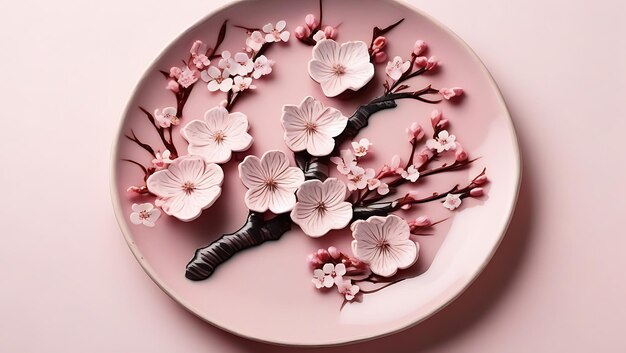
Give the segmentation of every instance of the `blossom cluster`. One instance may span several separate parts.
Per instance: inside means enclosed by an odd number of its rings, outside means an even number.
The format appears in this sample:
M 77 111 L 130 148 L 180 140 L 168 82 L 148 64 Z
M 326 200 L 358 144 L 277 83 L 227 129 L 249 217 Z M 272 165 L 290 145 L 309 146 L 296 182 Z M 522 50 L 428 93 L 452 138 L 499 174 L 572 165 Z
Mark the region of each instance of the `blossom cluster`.
M 310 44 L 320 41 L 324 39 L 336 39 L 338 32 L 337 28 L 332 26 L 323 26 L 320 21 L 315 15 L 311 14 L 307 14 L 305 17 L 304 25 L 296 26 L 294 33 L 297 39 L 305 43 Z
M 331 246 L 327 249 L 321 249 L 309 255 L 308 261 L 313 271 L 313 276 L 312 281 L 317 289 L 328 289 L 336 286 L 339 293 L 344 296 L 345 300 L 350 301 L 354 300 L 357 296 L 360 290 L 359 286 L 352 282 L 356 278 L 363 278 L 369 276 L 369 267 L 363 262 L 355 258 L 348 256 Z

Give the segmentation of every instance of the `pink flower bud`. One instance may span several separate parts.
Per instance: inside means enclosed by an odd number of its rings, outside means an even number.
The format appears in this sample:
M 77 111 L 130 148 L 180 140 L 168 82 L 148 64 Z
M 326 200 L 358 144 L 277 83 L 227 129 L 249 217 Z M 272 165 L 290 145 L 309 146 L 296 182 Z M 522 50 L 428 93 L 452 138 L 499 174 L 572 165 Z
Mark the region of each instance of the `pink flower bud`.
M 420 125 L 416 122 L 414 122 L 406 130 L 408 137 L 409 142 L 418 141 L 420 141 L 424 136 L 424 132 Z
M 481 188 L 475 188 L 470 191 L 470 196 L 475 197 L 480 197 L 484 195 L 484 190 Z
M 182 71 L 179 67 L 178 67 L 175 66 L 170 68 L 169 76 L 173 78 L 177 78 L 181 75 Z
M 378 64 L 386 62 L 388 58 L 386 53 L 381 51 L 380 51 L 376 53 L 374 57 L 374 62 Z
M 325 249 L 319 249 L 317 252 L 317 256 L 322 262 L 327 263 L 325 262 L 330 262 L 331 258 L 329 252 Z
M 380 50 L 384 48 L 385 47 L 387 43 L 387 39 L 383 36 L 378 36 L 373 42 L 373 49 Z
M 437 57 L 433 56 L 431 56 L 427 61 L 425 69 L 429 71 L 433 70 L 438 67 L 439 63 Z
M 311 29 L 307 26 L 297 26 L 294 32 L 297 39 L 301 40 L 302 39 L 309 37 L 311 33 Z
M 428 227 L 432 225 L 432 222 L 428 217 L 424 216 L 420 216 L 414 220 L 414 224 L 419 227 Z
M 476 178 L 475 177 L 474 181 L 473 181 L 475 185 L 483 185 L 487 183 L 488 181 L 488 179 L 486 175 L 481 175 Z
M 424 41 L 420 40 L 417 40 L 414 45 L 413 50 L 413 55 L 418 56 L 419 56 L 427 49 L 427 45 Z
M 318 258 L 316 255 L 317 254 L 311 254 L 307 256 L 307 261 L 310 267 L 314 269 L 317 268 L 319 268 L 323 264 Z
M 179 84 L 174 80 L 169 80 L 165 88 L 175 93 L 178 93 L 179 91 Z
M 428 63 L 428 59 L 426 57 L 420 56 L 422 57 L 417 57 L 414 64 L 417 69 L 422 69 L 427 67 Z
M 456 144 L 455 151 L 455 160 L 458 162 L 463 162 L 467 160 L 468 159 L 468 155 L 466 151 L 463 148 L 460 143 L 457 142 Z
M 411 204 L 404 204 L 406 205 L 402 205 L 400 208 L 403 210 L 409 210 L 413 207 L 412 206 Z
M 203 45 L 203 42 L 199 40 L 196 40 L 193 44 L 190 50 L 190 54 L 192 55 L 196 55 L 199 53 L 200 49 Z
M 332 246 L 328 248 L 328 252 L 331 257 L 336 260 L 340 258 L 341 257 L 341 253 L 336 247 Z
M 414 157 L 414 162 L 420 166 L 427 162 L 432 158 L 433 154 L 431 150 L 427 148 L 425 148 L 421 151 L 420 151 L 418 155 Z
M 336 28 L 335 28 L 331 26 L 326 26 L 324 29 L 324 33 L 326 38 L 329 39 L 334 39 L 336 38 L 338 33 Z
M 430 120 L 431 118 L 431 123 L 433 127 L 437 126 L 438 125 L 442 118 L 442 113 L 440 110 L 436 109 L 431 112 Z
M 456 87 L 452 88 L 442 88 L 439 92 L 439 94 L 443 96 L 444 99 L 448 100 L 454 97 L 461 96 L 463 93 L 463 89 L 459 87 Z
M 318 27 L 319 25 L 319 21 L 316 17 L 316 16 L 312 14 L 308 14 L 307 16 L 306 14 L 305 21 L 306 25 L 312 30 Z
M 448 127 L 449 121 L 446 119 L 442 119 L 437 125 L 438 128 L 441 129 L 446 129 Z

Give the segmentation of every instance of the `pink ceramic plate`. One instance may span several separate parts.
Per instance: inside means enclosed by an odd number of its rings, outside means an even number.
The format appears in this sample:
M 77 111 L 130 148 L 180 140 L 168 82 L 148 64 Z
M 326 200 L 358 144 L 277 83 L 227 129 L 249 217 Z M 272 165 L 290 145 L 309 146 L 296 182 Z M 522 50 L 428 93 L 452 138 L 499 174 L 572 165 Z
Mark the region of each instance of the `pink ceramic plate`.
M 349 255 L 352 237 L 349 229 L 334 231 L 321 238 L 308 237 L 296 225 L 280 239 L 239 253 L 223 265 L 205 281 L 191 281 L 185 277 L 185 269 L 196 249 L 208 245 L 222 234 L 236 231 L 244 222 L 248 213 L 244 198 L 246 188 L 240 181 L 237 166 L 246 154 L 260 156 L 267 150 L 280 150 L 292 156 L 285 143 L 280 119 L 284 104 L 298 105 L 307 96 L 311 96 L 349 116 L 361 105 L 382 94 L 386 63 L 376 64 L 375 78 L 357 94 L 344 94 L 337 98 L 328 98 L 306 70 L 314 48 L 297 40 L 294 34 L 297 26 L 304 26 L 306 13 L 319 14 L 318 0 L 265 0 L 238 2 L 206 17 L 175 40 L 147 70 L 129 101 L 114 148 L 112 190 L 115 211 L 123 233 L 133 253 L 151 278 L 171 297 L 199 317 L 227 331 L 256 340 L 281 344 L 316 346 L 348 343 L 387 335 L 420 322 L 451 302 L 471 283 L 490 259 L 504 234 L 515 204 L 520 178 L 520 157 L 512 122 L 496 85 L 483 65 L 470 48 L 446 28 L 426 15 L 395 1 L 365 0 L 327 1 L 324 5 L 323 24 L 337 27 L 337 42 L 355 41 L 372 42 L 372 27 L 385 27 L 405 17 L 403 22 L 386 35 L 388 43 L 384 49 L 389 56 L 409 57 L 415 41 L 421 39 L 428 43 L 428 56 L 436 55 L 442 63 L 438 70 L 413 78 L 410 84 L 415 90 L 430 84 L 437 88 L 461 86 L 465 93 L 461 99 L 444 101 L 436 106 L 450 122 L 450 129 L 470 155 L 481 159 L 464 168 L 413 185 L 421 197 L 446 190 L 453 184 L 465 185 L 486 168 L 490 183 L 484 187 L 485 196 L 465 199 L 459 209 L 451 213 L 438 201 L 395 213 L 409 220 L 427 214 L 433 221 L 446 220 L 416 238 L 420 245 L 418 261 L 410 270 L 410 278 L 362 297 L 362 301 L 345 303 L 336 290 L 319 291 L 311 283 L 312 271 L 306 260 L 309 254 L 332 245 Z M 257 89 L 239 100 L 235 109 L 247 115 L 254 142 L 247 152 L 234 153 L 231 161 L 223 165 L 224 181 L 220 198 L 195 221 L 185 222 L 162 214 L 153 228 L 130 222 L 132 203 L 154 202 L 154 197 L 127 192 L 127 187 L 143 185 L 143 173 L 137 165 L 123 160 L 132 160 L 144 166 L 151 166 L 153 157 L 125 136 L 134 133 L 137 139 L 162 151 L 166 147 L 140 107 L 151 114 L 154 110 L 176 105 L 176 96 L 165 88 L 169 69 L 188 59 L 190 46 L 199 38 L 212 46 L 225 19 L 229 20 L 220 50 L 241 51 L 247 36 L 246 31 L 233 25 L 255 28 L 284 19 L 291 34 L 290 42 L 274 45 L 264 54 L 275 62 L 271 75 L 256 82 Z M 407 157 L 406 127 L 416 120 L 432 135 L 430 115 L 435 106 L 415 100 L 404 100 L 395 108 L 378 113 L 359 134 L 374 143 L 364 165 L 380 167 L 396 154 Z M 208 91 L 204 82 L 198 81 L 189 94 L 180 125 L 173 127 L 173 142 L 181 155 L 186 153 L 187 142 L 181 137 L 180 128 L 190 121 L 202 118 L 205 111 L 218 105 L 227 95 Z M 342 178 L 331 164 L 331 176 Z

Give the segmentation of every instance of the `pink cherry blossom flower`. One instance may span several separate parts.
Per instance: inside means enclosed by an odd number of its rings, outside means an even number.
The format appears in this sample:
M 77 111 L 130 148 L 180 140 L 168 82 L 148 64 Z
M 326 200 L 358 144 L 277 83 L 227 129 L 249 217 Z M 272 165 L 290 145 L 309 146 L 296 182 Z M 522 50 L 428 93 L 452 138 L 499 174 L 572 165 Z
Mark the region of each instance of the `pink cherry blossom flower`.
M 171 125 L 178 125 L 180 121 L 178 117 L 176 116 L 177 112 L 175 107 L 165 107 L 160 112 L 158 108 L 154 112 L 154 117 L 159 126 L 163 128 L 167 128 Z
M 469 156 L 468 155 L 468 154 L 463 148 L 461 144 L 457 142 L 455 146 L 455 160 L 458 162 L 463 162 L 467 160 Z
M 438 67 L 439 66 L 439 62 L 436 56 L 431 56 L 427 61 L 425 68 L 427 71 L 431 71 Z
M 305 17 L 305 23 L 309 29 L 313 30 L 319 26 L 319 21 L 317 17 L 315 15 L 311 14 L 307 14 Z
M 172 160 L 170 159 L 171 153 L 169 150 L 165 150 L 163 153 L 157 152 L 155 157 L 152 161 L 153 164 L 156 169 L 159 170 L 167 168 L 168 164 L 172 164 Z
M 368 188 L 370 190 L 374 190 L 378 188 L 381 184 L 381 182 L 379 179 L 375 178 L 370 178 L 372 179 L 367 180 Z
M 340 294 L 344 295 L 345 299 L 349 301 L 352 301 L 360 290 L 359 286 L 352 284 L 351 280 L 342 280 L 336 283 Z
M 382 36 L 378 36 L 373 42 L 373 49 L 379 51 L 383 49 L 387 44 L 387 40 L 386 37 Z
M 381 182 L 377 189 L 378 194 L 383 195 L 385 195 L 389 193 L 390 189 L 389 190 L 389 186 L 387 183 Z
M 268 151 L 260 158 L 251 155 L 247 156 L 239 166 L 239 171 L 240 177 L 244 185 L 249 189 L 246 193 L 244 199 L 247 206 L 250 210 L 258 212 L 264 212 L 269 210 L 276 214 L 284 213 L 292 210 L 296 202 L 295 192 L 301 186 L 304 181 L 304 174 L 298 167 L 289 167 L 289 162 L 285 153 L 281 151 Z
M 173 78 L 177 78 L 182 74 L 182 70 L 178 67 L 174 66 L 175 67 L 171 67 L 169 72 L 169 76 Z
M 425 148 L 422 150 L 415 156 L 414 161 L 417 165 L 421 166 L 425 163 L 429 161 L 433 156 L 433 152 L 428 148 Z
M 324 32 L 325 31 L 319 30 L 317 31 L 316 31 L 312 38 L 315 42 L 319 42 L 326 39 L 326 36 Z
M 185 88 L 187 88 L 196 82 L 197 82 L 198 78 L 198 71 L 194 70 L 193 71 L 190 69 L 186 67 L 182 72 L 178 78 L 177 81 L 179 84 Z
M 133 212 L 131 213 L 130 218 L 131 222 L 138 225 L 142 224 L 149 227 L 154 227 L 156 222 L 159 218 L 161 214 L 161 211 L 153 206 L 151 203 L 144 203 L 142 204 L 133 204 L 131 207 Z
M 235 74 L 241 70 L 240 64 L 233 58 L 231 53 L 229 53 L 231 52 L 226 50 L 221 53 L 221 58 L 219 62 L 218 61 L 218 66 L 219 68 L 232 74 Z
M 338 32 L 336 28 L 331 26 L 326 26 L 324 29 L 324 34 L 326 39 L 336 39 Z
M 239 112 L 229 113 L 225 108 L 218 106 L 207 111 L 204 116 L 204 120 L 194 120 L 188 123 L 181 131 L 182 136 L 189 142 L 188 149 L 189 154 L 203 157 L 207 162 L 214 163 L 224 163 L 230 160 L 233 152 L 239 152 L 247 150 L 251 146 L 253 139 L 247 132 L 248 128 L 248 120 L 246 115 Z
M 210 92 L 214 92 L 218 90 L 223 92 L 227 92 L 232 89 L 233 84 L 233 80 L 230 76 L 230 72 L 227 68 L 222 71 L 216 67 L 212 66 L 206 70 L 201 73 L 201 77 L 203 81 L 207 82 L 207 87 Z
M 395 174 L 401 174 L 404 170 L 400 165 L 402 161 L 401 162 L 401 158 L 397 155 L 394 155 L 391 160 L 391 163 L 387 164 L 384 165 L 381 170 L 381 177 L 383 176 L 387 176 Z
M 335 265 L 332 263 L 327 263 L 320 269 L 315 269 L 313 273 L 314 277 L 313 282 L 318 289 L 325 288 L 331 288 L 334 284 L 339 282 L 343 280 L 342 277 L 346 272 L 346 266 L 342 263 Z
M 368 45 L 361 41 L 339 44 L 333 40 L 325 39 L 318 42 L 313 49 L 313 57 L 309 62 L 308 68 L 310 77 L 315 81 L 321 84 L 323 93 L 328 97 L 335 97 L 347 90 L 357 91 L 366 85 L 374 77 L 374 67 L 370 60 Z
M 269 43 L 274 42 L 279 42 L 281 41 L 286 42 L 289 40 L 290 34 L 289 32 L 284 30 L 286 26 L 286 22 L 283 20 L 277 22 L 275 26 L 273 24 L 269 23 L 263 26 L 262 30 L 266 33 L 265 37 L 265 41 Z
M 309 37 L 311 33 L 311 29 L 307 26 L 297 26 L 294 31 L 295 37 L 300 40 L 304 39 Z
M 252 76 L 254 79 L 258 79 L 262 76 L 270 74 L 272 71 L 272 67 L 274 63 L 274 62 L 268 59 L 264 55 L 260 55 L 254 62 L 253 67 L 254 72 L 253 70 Z
M 438 151 L 436 153 L 441 153 L 444 151 L 453 150 L 457 147 L 455 142 L 456 138 L 454 135 L 450 135 L 447 130 L 443 130 L 438 133 L 437 138 L 433 139 L 429 139 L 426 143 L 426 145 L 429 149 Z
M 437 126 L 441 120 L 443 116 L 442 112 L 440 110 L 436 109 L 434 109 L 431 113 L 430 120 L 431 118 L 431 124 L 433 127 L 433 128 Z
M 421 56 L 416 58 L 414 64 L 416 68 L 420 69 L 424 69 L 427 67 L 428 63 L 428 58 L 424 57 L 425 56 Z
M 415 166 L 416 165 L 411 165 L 404 171 L 401 174 L 402 177 L 412 182 L 416 182 L 419 178 L 420 174 L 418 170 Z
M 340 157 L 335 156 L 330 158 L 331 162 L 337 165 L 337 170 L 342 174 L 347 176 L 350 172 L 352 167 L 354 167 L 357 165 L 356 158 L 352 152 L 352 151 L 348 149 L 340 150 Z
M 281 123 L 284 129 L 284 138 L 288 147 L 295 152 L 306 150 L 310 154 L 314 156 L 325 156 L 331 153 L 335 145 L 334 137 L 339 135 L 345 128 L 347 124 L 348 118 L 342 115 L 340 111 L 331 107 L 326 107 L 319 101 L 309 96 L 301 102 L 299 106 L 293 105 L 284 105 L 281 119 Z
M 347 185 L 349 190 L 352 191 L 364 189 L 368 186 L 368 180 L 375 177 L 375 172 L 372 168 L 364 169 L 358 166 L 352 167 L 349 175 L 348 176 L 348 180 L 349 180 Z
M 423 138 L 425 134 L 423 130 L 420 125 L 416 122 L 413 122 L 406 130 L 406 134 L 407 132 L 409 142 L 417 142 L 421 140 Z
M 360 141 L 356 142 L 353 141 L 351 144 L 354 151 L 354 155 L 358 157 L 362 157 L 368 154 L 369 147 L 373 145 L 367 138 L 362 138 Z
M 245 76 L 254 70 L 254 63 L 252 59 L 247 54 L 242 52 L 237 52 L 234 57 L 234 61 L 238 64 L 236 71 L 230 70 L 231 74 Z
M 396 56 L 392 61 L 388 62 L 387 66 L 385 70 L 386 74 L 392 79 L 396 81 L 407 71 L 409 70 L 411 64 L 410 61 L 404 61 L 400 56 Z
M 217 200 L 221 193 L 221 187 L 224 177 L 222 169 L 216 164 L 205 162 L 200 156 L 186 156 L 175 159 L 171 164 L 168 169 L 157 171 L 147 179 L 147 186 L 150 192 L 159 197 L 158 204 L 166 214 L 173 216 L 182 221 L 189 222 L 199 217 L 202 211 L 210 207 Z
M 398 269 L 405 269 L 411 266 L 416 262 L 419 248 L 418 244 L 410 240 L 410 230 L 406 221 L 399 217 L 394 215 L 390 215 L 385 217 L 373 216 L 365 220 L 358 220 L 353 223 L 351 227 L 353 237 L 352 246 L 352 252 L 358 259 L 369 264 L 372 273 L 385 277 L 389 277 L 394 275 Z
M 236 76 L 235 78 L 234 76 L 232 91 L 236 93 L 237 92 L 244 91 L 248 89 L 256 89 L 256 85 L 252 85 L 252 79 L 253 78 L 249 77 Z
M 266 41 L 265 40 L 265 36 L 259 31 L 253 31 L 250 36 L 246 39 L 246 44 L 249 48 L 255 52 L 258 52 Z
M 191 50 L 190 48 L 190 53 L 192 56 L 199 55 L 197 54 L 205 50 L 205 46 L 203 42 L 199 40 L 196 40 L 192 45 Z
M 444 99 L 449 100 L 455 97 L 461 96 L 463 93 L 463 89 L 459 87 L 454 87 L 452 88 L 444 88 L 440 89 L 439 93 Z
M 303 183 L 297 191 L 297 201 L 290 215 L 294 223 L 298 224 L 305 234 L 311 237 L 321 237 L 333 229 L 341 229 L 346 227 L 349 223 L 352 217 L 352 204 L 344 201 L 347 195 L 346 185 L 340 180 L 333 178 L 329 178 L 322 182 L 319 180 L 310 180 Z
M 194 55 L 192 59 L 193 64 L 199 69 L 202 69 L 209 66 L 210 65 L 210 61 L 208 57 L 207 56 L 203 54 L 198 54 L 200 55 Z
M 460 194 L 447 194 L 445 199 L 443 202 L 443 206 L 448 209 L 453 210 L 457 208 L 461 205 L 462 201 L 461 196 Z
M 178 93 L 180 89 L 180 87 L 178 83 L 174 80 L 168 80 L 166 87 L 166 89 L 167 89 L 175 93 Z
M 417 40 L 414 45 L 413 50 L 412 52 L 414 56 L 420 56 L 427 48 L 427 44 L 422 40 Z

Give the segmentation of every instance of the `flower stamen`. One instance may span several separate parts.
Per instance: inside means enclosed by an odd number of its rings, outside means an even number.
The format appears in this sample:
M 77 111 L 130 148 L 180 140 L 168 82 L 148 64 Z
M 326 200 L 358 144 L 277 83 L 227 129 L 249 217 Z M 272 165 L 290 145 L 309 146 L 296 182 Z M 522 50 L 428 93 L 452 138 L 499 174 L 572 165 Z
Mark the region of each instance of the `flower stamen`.
M 182 186 L 183 191 L 188 195 L 190 195 L 196 189 L 196 185 L 193 182 L 187 181 Z

